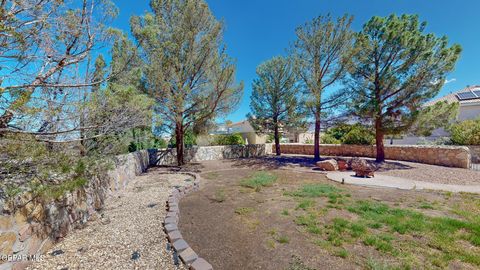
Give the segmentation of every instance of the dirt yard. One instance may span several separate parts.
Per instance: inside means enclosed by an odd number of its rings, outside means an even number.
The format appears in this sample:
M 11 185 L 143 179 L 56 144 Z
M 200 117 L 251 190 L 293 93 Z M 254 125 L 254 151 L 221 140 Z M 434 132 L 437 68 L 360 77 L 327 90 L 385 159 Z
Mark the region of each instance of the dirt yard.
M 193 193 L 181 200 L 180 207 L 181 212 L 180 229 L 185 239 L 200 256 L 208 260 L 215 269 L 278 269 L 297 270 L 320 269 L 478 269 L 480 265 L 480 196 L 471 194 L 456 194 L 445 192 L 410 191 L 342 185 L 328 180 L 323 174 L 312 170 L 308 159 L 297 158 L 280 161 L 274 158 L 266 160 L 246 160 L 205 162 L 194 167 L 202 172 L 202 190 Z

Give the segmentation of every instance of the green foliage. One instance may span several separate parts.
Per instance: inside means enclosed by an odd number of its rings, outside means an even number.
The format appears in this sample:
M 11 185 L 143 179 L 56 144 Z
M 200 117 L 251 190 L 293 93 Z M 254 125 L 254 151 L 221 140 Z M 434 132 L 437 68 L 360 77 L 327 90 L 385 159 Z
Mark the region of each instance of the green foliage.
M 256 172 L 250 177 L 241 181 L 240 184 L 242 186 L 254 189 L 259 192 L 262 187 L 272 186 L 271 185 L 277 180 L 277 176 L 273 174 L 266 172 Z
M 331 135 L 327 133 L 322 135 L 321 138 L 321 143 L 324 144 L 340 144 L 341 142 L 340 140 L 335 138 L 335 137 Z M 312 141 L 311 143 L 313 143 Z
M 342 143 L 345 144 L 370 145 L 374 144 L 375 140 L 374 134 L 369 129 L 364 126 L 360 124 L 356 124 L 352 125 L 343 123 L 341 123 L 328 129 L 322 137 L 322 143 L 338 144 Z
M 411 129 L 412 133 L 418 136 L 422 136 L 427 137 L 431 135 L 433 130 L 440 128 L 448 129 L 452 122 L 457 118 L 459 110 L 459 102 L 448 103 L 446 100 L 442 102 L 438 102 L 433 105 L 424 108 L 420 110 L 418 117 Z
M 346 95 L 339 91 L 331 92 L 326 91 L 330 87 L 345 77 L 347 68 L 349 65 L 353 38 L 354 34 L 350 27 L 353 20 L 352 16 L 347 15 L 334 19 L 330 14 L 323 16 L 319 16 L 301 26 L 296 29 L 296 40 L 293 46 L 292 51 L 298 75 L 305 94 L 305 104 L 308 111 L 316 122 L 320 122 L 327 117 L 332 117 L 336 115 L 336 110 L 342 105 L 342 101 L 346 100 Z M 320 155 L 318 147 L 315 147 L 314 155 L 317 160 Z M 318 137 L 320 134 L 320 129 L 316 128 L 315 133 Z
M 454 123 L 449 129 L 451 136 L 451 140 L 454 144 L 461 145 L 480 145 L 480 118 L 475 120 L 466 120 L 459 123 Z
M 250 103 L 251 113 L 247 115 L 250 123 L 257 133 L 273 135 L 279 142 L 281 135 L 280 131 L 290 128 L 298 128 L 305 125 L 303 107 L 300 103 L 299 99 L 300 93 L 292 61 L 283 57 L 279 56 L 265 62 L 257 67 L 257 79 L 255 79 L 252 86 L 253 90 Z
M 354 115 L 374 124 L 379 139 L 383 140 L 384 134 L 400 134 L 410 129 L 417 119 L 424 103 L 438 94 L 448 73 L 452 71 L 460 55 L 461 47 L 457 44 L 449 45 L 447 37 L 438 37 L 430 33 L 424 33 L 426 26 L 426 22 L 420 22 L 417 15 L 391 15 L 387 17 L 373 17 L 364 25 L 362 30 L 357 34 L 355 44 L 355 52 L 351 58 L 352 64 L 349 69 L 352 93 L 350 109 Z M 384 148 L 380 143 L 377 147 L 377 161 L 384 161 Z
M 240 207 L 236 209 L 235 208 L 235 213 L 239 215 L 247 215 L 255 211 L 255 209 L 250 207 Z
M 197 137 L 192 130 L 188 129 L 184 134 L 184 145 L 188 147 L 190 147 L 196 145 L 197 145 Z M 170 141 L 170 147 L 176 147 L 176 138 L 174 135 Z
M 128 147 L 128 152 L 134 152 L 139 150 L 148 149 L 162 149 L 167 147 L 167 142 L 162 138 L 156 137 L 153 133 L 150 128 L 139 128 L 131 130 L 132 137 L 132 141 L 130 143 Z
M 234 61 L 227 55 L 222 38 L 223 30 L 223 24 L 215 18 L 204 0 L 151 0 L 150 5 L 152 12 L 148 12 L 143 16 L 133 16 L 130 21 L 133 35 L 141 47 L 144 54 L 144 73 L 143 80 L 146 93 L 156 100 L 155 112 L 159 115 L 166 126 L 175 133 L 177 138 L 184 138 L 183 132 L 192 128 L 199 129 L 217 116 L 225 115 L 237 106 L 243 93 L 243 83 L 237 84 L 235 77 L 236 68 Z M 184 165 L 183 150 L 183 144 L 177 141 L 177 165 Z
M 244 145 L 245 143 L 242 136 L 240 134 L 236 133 L 237 134 L 228 134 L 216 135 L 214 141 L 214 145 Z
M 375 137 L 370 130 L 358 125 L 356 125 L 352 127 L 352 128 L 342 139 L 342 143 L 346 144 L 359 145 L 373 145 L 375 142 Z
M 341 190 L 331 185 L 323 184 L 307 184 L 309 185 L 305 185 L 300 189 L 296 191 L 289 192 L 285 192 L 285 195 L 299 197 L 304 197 L 308 198 L 321 197 L 336 196 L 336 197 L 340 196 L 340 194 Z

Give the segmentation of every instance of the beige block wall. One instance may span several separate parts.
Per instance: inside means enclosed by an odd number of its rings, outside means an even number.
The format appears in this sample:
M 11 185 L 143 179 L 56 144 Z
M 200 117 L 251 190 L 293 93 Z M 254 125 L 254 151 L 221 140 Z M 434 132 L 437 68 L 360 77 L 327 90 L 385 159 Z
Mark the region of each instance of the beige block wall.
M 475 163 L 480 164 L 480 145 L 471 145 L 467 147 L 470 149 L 470 150 L 472 158 L 472 163 Z
M 471 157 L 469 148 L 462 146 L 442 146 L 403 145 L 399 146 L 385 146 L 385 155 L 386 159 L 409 161 L 435 165 L 439 165 L 451 167 L 470 168 L 470 163 Z M 321 155 L 330 156 L 374 157 L 376 156 L 376 150 L 375 146 L 361 145 L 332 145 L 320 144 L 320 151 Z M 314 146 L 311 144 L 281 144 L 281 152 L 285 154 L 293 154 L 314 155 Z

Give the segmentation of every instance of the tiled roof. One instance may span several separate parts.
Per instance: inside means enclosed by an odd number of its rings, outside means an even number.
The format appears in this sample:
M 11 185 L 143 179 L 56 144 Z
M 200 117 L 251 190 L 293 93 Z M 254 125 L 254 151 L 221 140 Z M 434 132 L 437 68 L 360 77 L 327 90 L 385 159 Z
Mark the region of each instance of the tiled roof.
M 476 90 L 480 90 L 480 85 L 475 85 L 477 86 L 470 86 L 447 95 L 430 101 L 424 104 L 424 106 L 429 106 L 433 105 L 438 102 L 442 101 L 446 101 L 449 103 L 456 102 L 460 102 L 460 104 L 462 104 L 475 103 L 480 102 L 480 97 L 466 100 L 462 100 L 460 101 L 457 96 L 458 92 L 459 93 Z

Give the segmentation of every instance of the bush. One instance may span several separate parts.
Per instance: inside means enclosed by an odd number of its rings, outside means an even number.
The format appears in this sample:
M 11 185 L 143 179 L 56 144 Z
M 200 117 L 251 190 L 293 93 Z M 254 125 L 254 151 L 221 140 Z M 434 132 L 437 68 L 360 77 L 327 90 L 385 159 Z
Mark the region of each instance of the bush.
M 459 145 L 480 145 L 480 118 L 475 120 L 469 120 L 463 121 L 459 123 L 454 124 L 450 127 L 451 139 L 452 143 Z
M 372 132 L 365 128 L 361 126 L 357 126 L 353 128 L 342 138 L 342 143 L 346 144 L 361 145 L 373 145 L 375 142 L 375 137 Z
M 321 143 L 324 144 L 340 144 L 341 142 L 340 140 L 331 135 L 327 133 L 321 136 Z
M 214 141 L 215 145 L 244 145 L 245 143 L 241 135 L 239 134 L 227 134 L 225 135 L 217 135 L 216 139 Z

